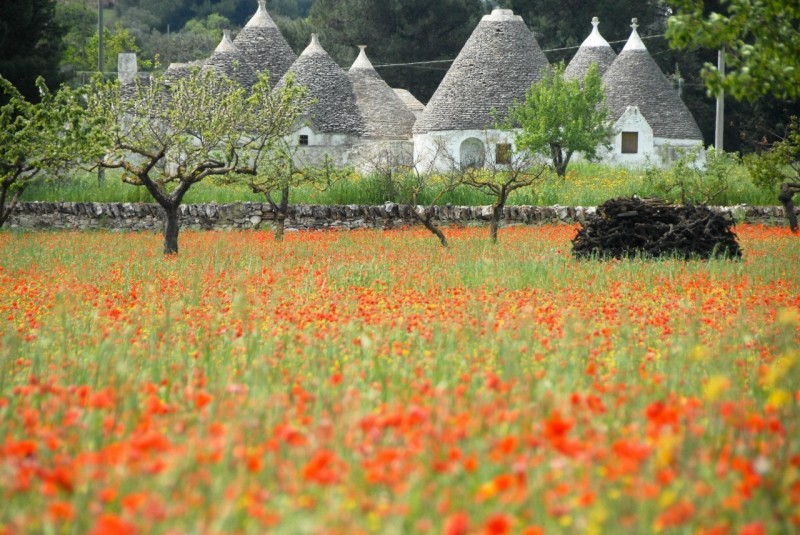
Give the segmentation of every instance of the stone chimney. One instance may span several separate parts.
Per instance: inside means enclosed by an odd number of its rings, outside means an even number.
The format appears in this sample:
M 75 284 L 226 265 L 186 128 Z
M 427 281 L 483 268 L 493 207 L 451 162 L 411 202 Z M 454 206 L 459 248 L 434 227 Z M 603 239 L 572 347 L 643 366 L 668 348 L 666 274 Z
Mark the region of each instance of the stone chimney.
M 117 70 L 120 83 L 128 83 L 132 82 L 136 79 L 138 70 L 137 65 L 137 58 L 136 53 L 118 53 L 118 65 Z

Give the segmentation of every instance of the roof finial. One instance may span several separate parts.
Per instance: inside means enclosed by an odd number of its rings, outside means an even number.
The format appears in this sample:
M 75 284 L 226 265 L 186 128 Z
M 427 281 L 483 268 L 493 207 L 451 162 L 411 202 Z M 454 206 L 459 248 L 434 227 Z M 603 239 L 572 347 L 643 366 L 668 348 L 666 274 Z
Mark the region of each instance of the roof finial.
M 637 31 L 638 26 L 638 19 L 633 17 L 631 26 L 632 30 L 631 34 L 626 44 L 623 49 L 623 52 L 628 51 L 635 50 L 646 51 L 646 48 L 642 40 Z
M 214 52 L 227 52 L 236 51 L 237 49 L 230 37 L 230 30 L 225 29 L 227 30 L 223 30 L 223 36 L 220 42 L 216 48 Z
M 351 66 L 350 71 L 353 71 L 357 69 L 367 69 L 371 70 L 374 68 L 367 56 L 365 50 L 368 47 L 365 45 L 357 45 L 360 50 L 359 54 L 355 61 Z
M 584 41 L 581 45 L 581 47 L 606 47 L 610 48 L 610 45 L 608 43 L 601 35 L 598 28 L 599 24 L 599 18 L 596 16 L 592 18 L 591 25 L 592 23 L 593 28 L 590 34 Z
M 266 0 L 258 0 L 258 2 L 259 10 L 266 11 Z
M 312 32 L 311 37 L 311 42 L 306 48 L 301 55 L 320 54 L 327 54 L 321 45 L 319 41 L 318 34 Z

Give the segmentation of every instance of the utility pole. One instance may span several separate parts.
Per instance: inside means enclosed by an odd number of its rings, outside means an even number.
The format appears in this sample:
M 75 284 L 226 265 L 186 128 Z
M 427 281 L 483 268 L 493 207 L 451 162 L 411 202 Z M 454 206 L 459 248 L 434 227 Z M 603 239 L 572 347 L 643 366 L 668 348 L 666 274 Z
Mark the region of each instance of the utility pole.
M 720 90 L 717 95 L 716 110 L 715 139 L 715 150 L 718 154 L 723 151 L 724 115 L 724 90 Z M 723 81 L 725 77 L 725 49 L 721 48 L 718 52 L 718 71 Z
M 98 70 L 101 74 L 101 78 L 103 76 L 104 68 L 104 34 L 103 9 L 102 0 L 98 0 Z M 102 186 L 105 182 L 105 176 L 103 167 L 98 167 L 98 184 Z
M 102 0 L 98 0 L 98 71 L 103 74 L 104 68 L 104 32 L 103 11 Z

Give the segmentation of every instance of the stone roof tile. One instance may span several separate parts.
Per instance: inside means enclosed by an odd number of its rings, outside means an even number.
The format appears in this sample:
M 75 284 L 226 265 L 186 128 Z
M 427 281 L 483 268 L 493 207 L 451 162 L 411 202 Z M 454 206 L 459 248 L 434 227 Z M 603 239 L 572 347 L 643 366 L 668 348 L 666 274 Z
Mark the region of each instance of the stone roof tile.
M 362 135 L 364 128 L 362 119 L 357 106 L 352 84 L 347 75 L 320 45 L 317 35 L 313 33 L 311 42 L 308 46 L 292 65 L 287 73 L 293 73 L 297 84 L 305 86 L 308 90 L 307 98 L 309 102 L 313 99 L 317 102 L 308 106 L 305 114 L 318 132 L 357 135 Z M 280 88 L 285 82 L 286 74 L 275 87 Z
M 275 24 L 265 8 L 265 0 L 258 0 L 258 8 L 256 12 L 246 25 L 239 33 L 233 42 L 241 51 L 245 58 L 257 73 L 268 71 L 270 75 L 270 83 L 274 86 L 287 71 L 297 58 Z
M 599 19 L 595 16 L 592 21 L 593 29 L 589 36 L 586 38 L 564 71 L 565 78 L 576 78 L 583 79 L 588 71 L 589 67 L 595 62 L 598 66 L 599 75 L 604 75 L 617 56 L 607 41 L 603 38 L 598 29 Z

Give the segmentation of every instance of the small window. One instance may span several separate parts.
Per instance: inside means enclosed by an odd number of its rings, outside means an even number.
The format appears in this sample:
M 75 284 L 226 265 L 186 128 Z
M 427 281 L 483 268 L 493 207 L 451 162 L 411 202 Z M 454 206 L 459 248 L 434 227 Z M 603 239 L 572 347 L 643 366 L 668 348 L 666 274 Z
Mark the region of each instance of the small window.
M 622 132 L 621 145 L 621 152 L 624 154 L 638 154 L 638 132 Z
M 497 164 L 511 164 L 512 148 L 511 144 L 502 143 L 496 145 L 496 155 L 495 160 Z
M 309 144 L 309 136 L 307 135 L 300 135 L 299 138 L 299 145 L 304 146 L 310 145 Z

